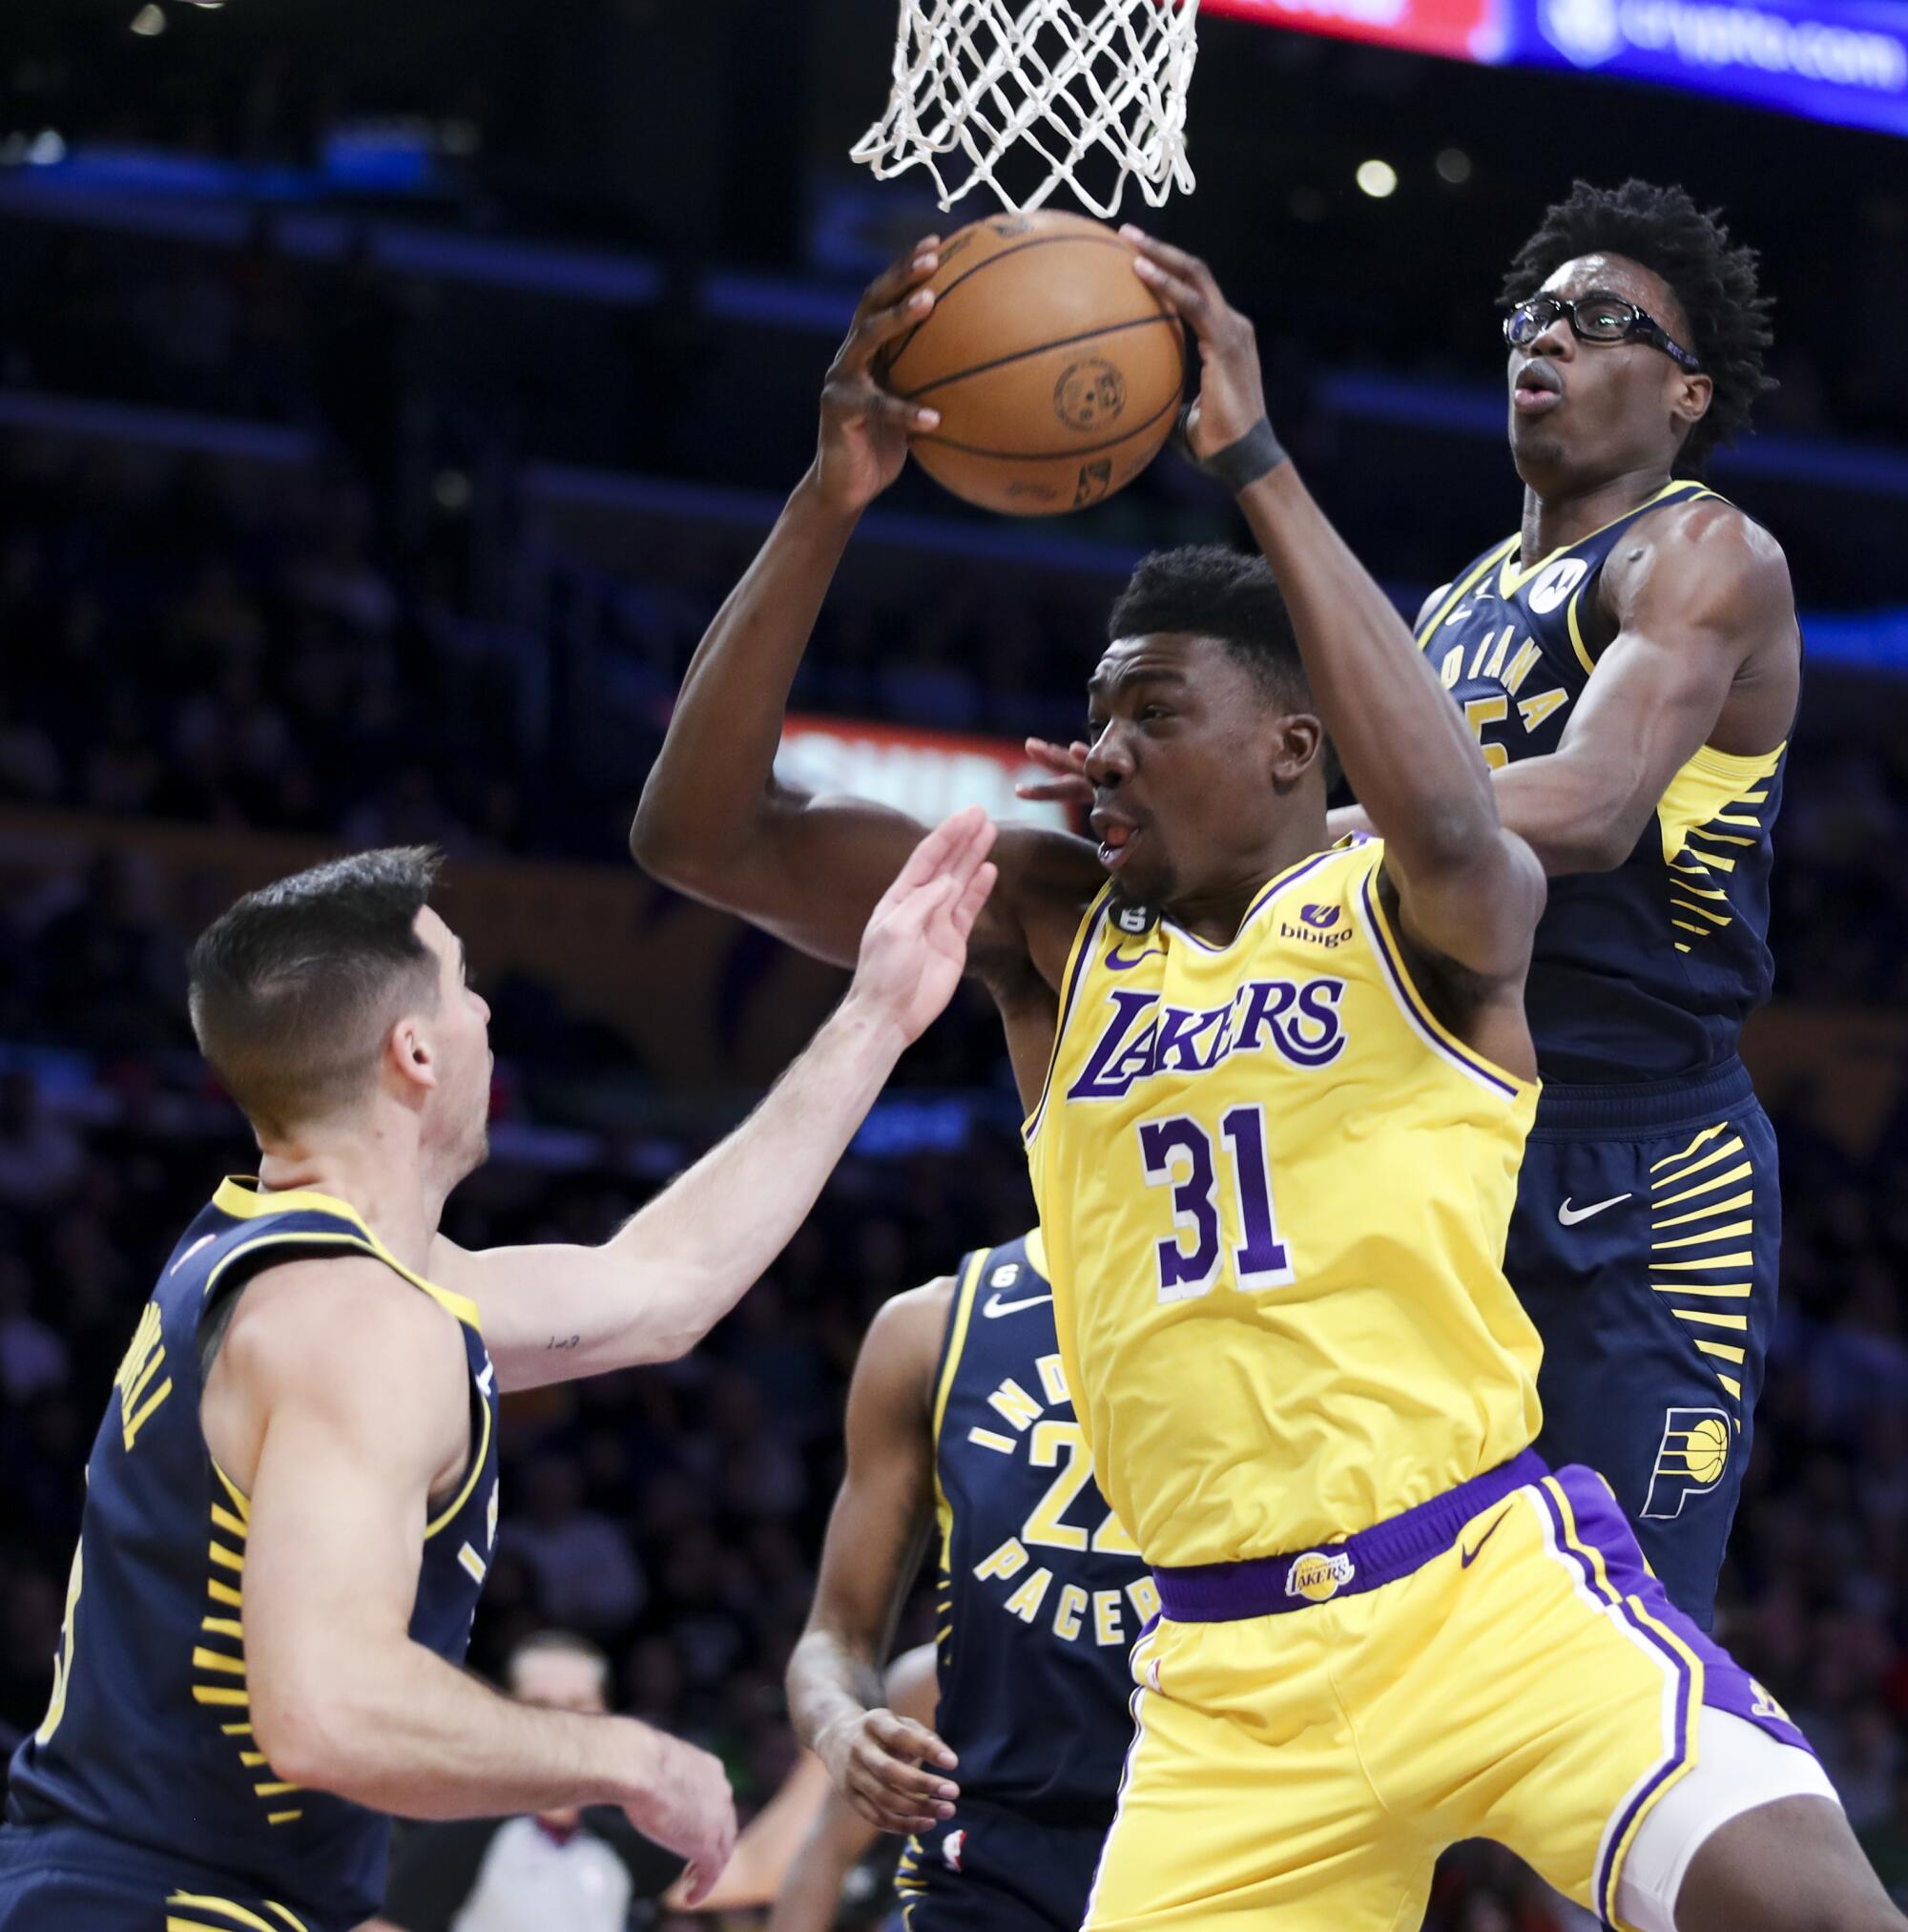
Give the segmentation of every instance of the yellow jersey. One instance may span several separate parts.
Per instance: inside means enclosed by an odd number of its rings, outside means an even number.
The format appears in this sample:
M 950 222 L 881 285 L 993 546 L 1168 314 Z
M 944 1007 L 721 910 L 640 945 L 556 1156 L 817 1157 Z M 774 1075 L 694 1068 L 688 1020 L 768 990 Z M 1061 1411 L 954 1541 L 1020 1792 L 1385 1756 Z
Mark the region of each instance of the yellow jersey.
M 1506 1234 L 1538 1089 L 1487 1063 L 1440 1025 L 1412 983 L 1379 897 L 1382 841 L 1357 836 L 1268 882 L 1229 945 L 1215 947 L 1165 920 L 1133 936 L 1109 888 L 1090 906 L 1073 944 L 1046 1089 L 1025 1129 L 1067 1377 L 1107 1500 L 1150 1564 L 1176 1567 L 1295 1552 L 1362 1530 L 1514 1456 L 1537 1435 L 1540 1340 L 1503 1274 Z

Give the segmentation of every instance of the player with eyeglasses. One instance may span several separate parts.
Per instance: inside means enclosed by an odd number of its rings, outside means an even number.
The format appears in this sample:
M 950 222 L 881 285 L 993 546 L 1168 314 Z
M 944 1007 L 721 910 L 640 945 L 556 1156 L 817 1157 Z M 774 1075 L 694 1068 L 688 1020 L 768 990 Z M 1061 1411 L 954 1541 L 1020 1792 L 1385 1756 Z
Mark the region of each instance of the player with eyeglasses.
M 1772 986 L 1767 934 L 1771 840 L 1798 696 L 1801 644 L 1787 566 L 1774 538 L 1699 480 L 1709 455 L 1747 426 L 1771 336 L 1754 257 L 1683 191 L 1630 181 L 1612 191 L 1577 183 L 1515 258 L 1504 286 L 1510 449 L 1524 490 L 1521 525 L 1425 601 L 1417 639 L 1483 744 L 1503 822 L 1533 845 L 1551 880 L 1525 993 L 1545 1090 L 1522 1173 L 1505 1269 L 1544 1338 L 1542 1448 L 1556 1462 L 1588 1463 L 1609 1480 L 1674 1603 L 1709 1628 L 1775 1314 L 1780 1207 L 1773 1135 L 1735 1050 L 1742 1024 Z

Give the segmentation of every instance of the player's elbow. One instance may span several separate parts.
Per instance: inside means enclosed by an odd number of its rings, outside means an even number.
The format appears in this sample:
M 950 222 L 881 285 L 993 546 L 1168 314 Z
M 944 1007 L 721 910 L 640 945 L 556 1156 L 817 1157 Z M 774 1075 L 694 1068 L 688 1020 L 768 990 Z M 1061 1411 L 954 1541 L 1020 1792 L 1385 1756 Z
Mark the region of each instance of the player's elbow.
M 277 1779 L 309 1789 L 350 1797 L 362 1775 L 361 1749 L 346 1710 L 346 1700 L 332 1687 L 321 1685 L 316 1672 L 278 1672 L 261 1675 L 255 1671 L 250 1684 L 253 1739 Z
M 648 875 L 675 889 L 693 892 L 698 870 L 696 843 L 684 814 L 674 811 L 660 796 L 653 778 L 643 794 L 630 830 L 629 846 L 633 859 Z
M 1387 844 L 1399 848 L 1406 868 L 1415 878 L 1454 878 L 1469 874 L 1498 839 L 1499 822 L 1487 789 L 1479 797 L 1434 800 L 1415 814 L 1408 831 L 1402 838 L 1387 835 Z

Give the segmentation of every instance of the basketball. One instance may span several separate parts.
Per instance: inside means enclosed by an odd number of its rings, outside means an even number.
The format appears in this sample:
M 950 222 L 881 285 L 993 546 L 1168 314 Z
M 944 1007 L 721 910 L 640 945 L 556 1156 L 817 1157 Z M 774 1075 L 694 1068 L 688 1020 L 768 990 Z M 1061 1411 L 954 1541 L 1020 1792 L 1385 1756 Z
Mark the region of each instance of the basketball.
M 878 364 L 877 374 L 889 390 L 940 411 L 939 428 L 913 440 L 915 457 L 939 484 L 968 502 L 1013 515 L 1051 515 L 1100 502 L 1125 487 L 1151 462 L 1174 426 L 1186 377 L 1185 337 L 1180 322 L 1132 271 L 1133 251 L 1112 229 L 1081 216 L 1039 212 L 992 218 L 961 229 L 941 246 L 933 309 Z

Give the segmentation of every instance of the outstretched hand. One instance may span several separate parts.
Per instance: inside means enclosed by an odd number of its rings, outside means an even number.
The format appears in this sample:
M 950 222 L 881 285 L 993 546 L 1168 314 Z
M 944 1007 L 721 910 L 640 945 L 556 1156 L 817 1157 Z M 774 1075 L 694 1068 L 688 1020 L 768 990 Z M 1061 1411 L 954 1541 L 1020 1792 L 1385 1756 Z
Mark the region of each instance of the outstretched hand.
M 875 368 L 881 350 L 925 320 L 933 305 L 934 293 L 924 285 L 939 267 L 939 236 L 928 236 L 896 260 L 864 293 L 849 332 L 829 369 L 822 393 L 818 452 L 813 474 L 824 497 L 839 509 L 856 514 L 895 481 L 905 463 L 909 437 L 938 426 L 939 412 L 890 394 L 876 379 Z
M 1216 454 L 1248 434 L 1267 413 L 1254 324 L 1228 303 L 1210 268 L 1202 260 L 1127 223 L 1120 233 L 1135 248 L 1134 272 L 1192 327 L 1200 348 L 1201 388 L 1188 418 L 1187 436 L 1194 454 L 1202 459 Z
M 999 874 L 987 858 L 997 832 L 983 808 L 974 805 L 953 815 L 921 841 L 871 915 L 864 929 L 851 995 L 898 1025 L 908 1042 L 917 1039 L 946 1006 L 965 968 L 969 935 Z
M 815 1746 L 838 1792 L 865 1820 L 889 1833 L 927 1832 L 953 1815 L 960 1789 L 947 1776 L 959 1761 L 942 1738 L 923 1724 L 884 1709 L 873 1709 L 825 1731 Z

